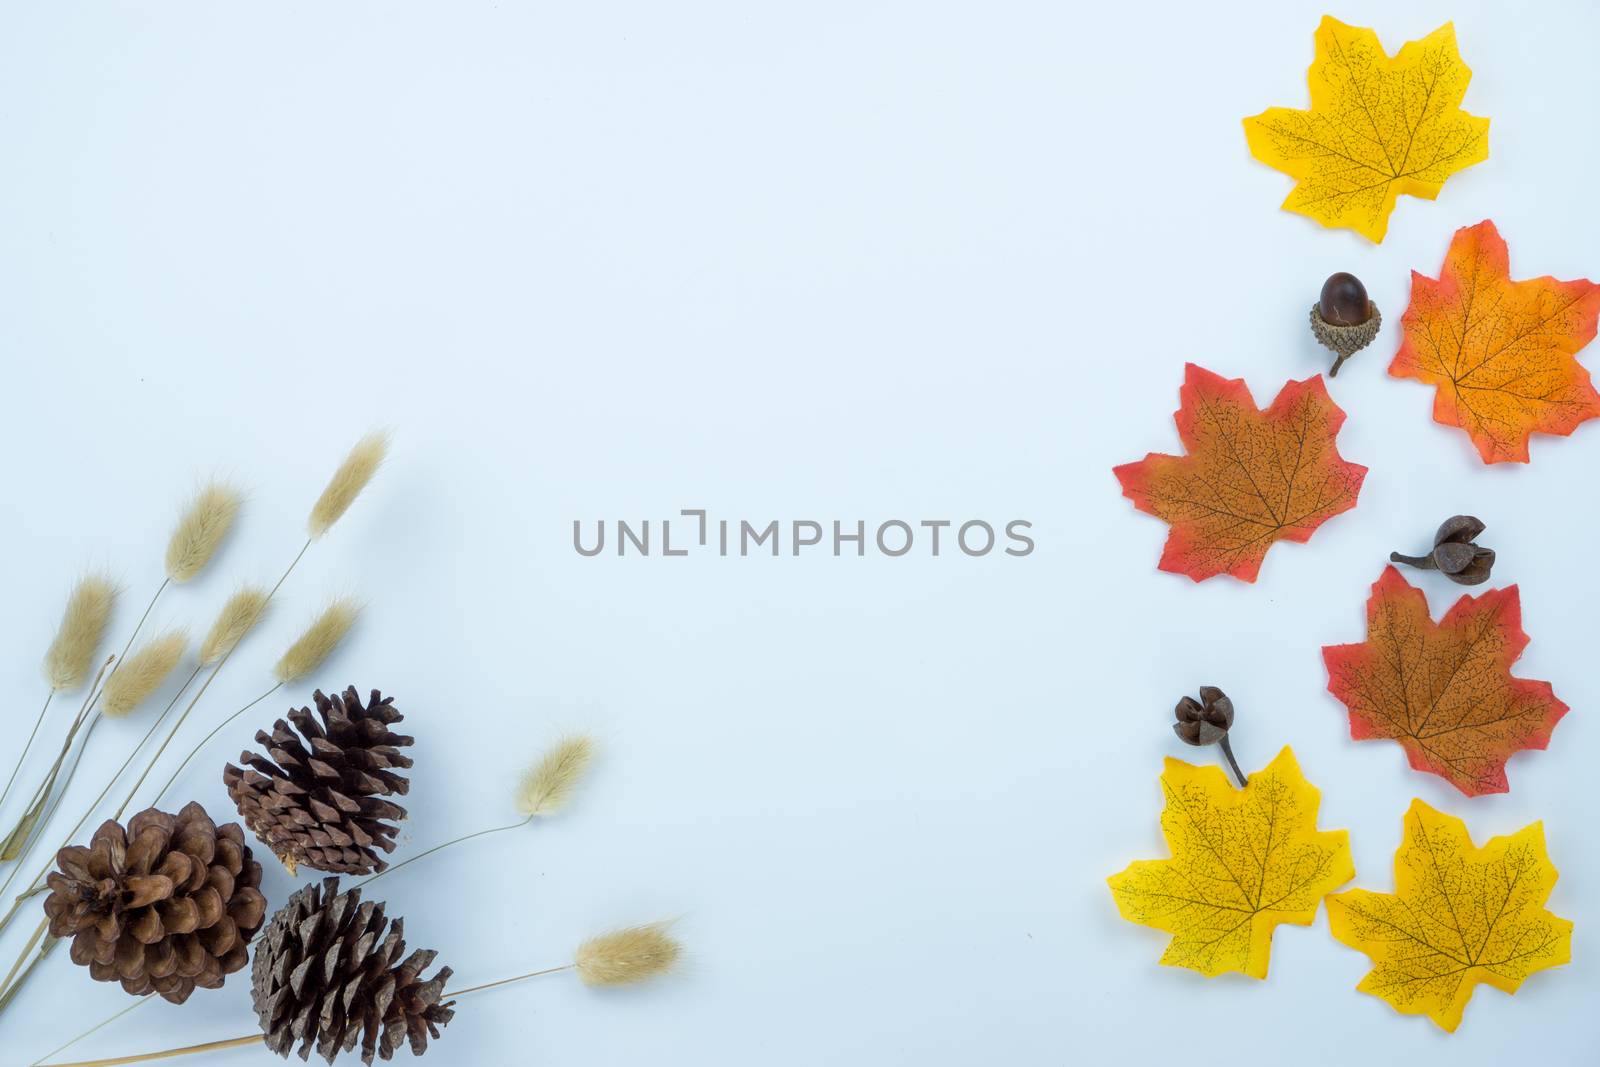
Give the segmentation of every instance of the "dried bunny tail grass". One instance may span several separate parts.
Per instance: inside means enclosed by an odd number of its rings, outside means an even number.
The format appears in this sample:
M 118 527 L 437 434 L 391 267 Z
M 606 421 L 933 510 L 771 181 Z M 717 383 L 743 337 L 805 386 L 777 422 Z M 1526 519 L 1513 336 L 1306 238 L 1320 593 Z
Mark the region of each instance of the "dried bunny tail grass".
M 644 982 L 669 970 L 680 959 L 681 944 L 668 934 L 666 923 L 653 923 L 610 932 L 584 942 L 575 953 L 574 963 L 583 981 L 590 986 L 617 986 Z
M 269 595 L 263 588 L 245 587 L 235 592 L 225 604 L 201 645 L 199 659 L 201 666 L 213 665 L 228 655 L 254 627 L 263 615 L 269 601 Z
M 118 591 L 109 579 L 101 575 L 92 575 L 81 578 L 69 595 L 60 625 L 43 661 L 44 673 L 53 691 L 75 689 L 85 681 L 96 651 L 103 637 Z
M 387 455 L 391 434 L 386 429 L 369 433 L 358 442 L 332 477 L 311 511 L 308 522 L 308 531 L 313 539 L 321 537 L 342 516 L 371 480 Z
M 516 808 L 522 814 L 529 817 L 550 815 L 561 809 L 568 801 L 592 760 L 594 743 L 588 736 L 578 735 L 564 738 L 545 754 L 539 762 L 527 770 L 519 783 L 515 798 Z
M 173 582 L 184 583 L 195 577 L 208 563 L 233 526 L 242 502 L 242 495 L 232 487 L 213 480 L 201 488 L 181 517 L 170 539 L 165 558 L 166 573 Z
M 174 630 L 152 639 L 117 666 L 105 683 L 101 705 L 102 714 L 114 718 L 125 716 L 150 696 L 159 687 L 181 658 L 187 647 L 187 636 L 182 630 Z
M 274 675 L 280 683 L 286 684 L 302 679 L 321 666 L 348 633 L 360 613 L 361 605 L 351 597 L 342 597 L 335 600 L 321 613 L 280 658 L 274 669 Z

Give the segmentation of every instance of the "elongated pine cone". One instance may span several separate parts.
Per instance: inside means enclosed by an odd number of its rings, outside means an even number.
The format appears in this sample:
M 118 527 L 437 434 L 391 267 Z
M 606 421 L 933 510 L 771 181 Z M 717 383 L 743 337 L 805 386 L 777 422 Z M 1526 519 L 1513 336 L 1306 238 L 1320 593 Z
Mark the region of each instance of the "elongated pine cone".
M 301 1059 L 307 1059 L 312 1047 L 331 1064 L 338 1052 L 351 1050 L 360 1040 L 362 1061 L 371 1065 L 374 1054 L 388 1061 L 406 1037 L 413 1055 L 423 1055 L 428 1044 L 453 1017 L 453 1002 L 439 1003 L 452 970 L 446 966 L 424 983 L 419 976 L 438 954 L 431 950 L 416 950 L 399 962 L 405 950 L 402 918 L 387 922 L 382 902 L 362 902 L 359 888 L 340 893 L 337 876 L 298 890 L 272 918 L 257 949 L 252 974 L 252 997 L 267 1047 L 286 1058 L 297 1040 Z
M 335 699 L 315 691 L 316 718 L 308 707 L 293 711 L 275 723 L 271 735 L 258 731 L 254 738 L 272 758 L 246 751 L 239 758 L 248 770 L 227 764 L 222 778 L 246 825 L 269 847 L 292 874 L 298 865 L 334 873 L 369 874 L 388 866 L 375 850 L 394 851 L 395 821 L 406 819 L 406 809 L 381 797 L 408 793 L 409 780 L 394 771 L 413 765 L 398 749 L 412 745 L 413 738 L 391 732 L 389 727 L 404 718 L 376 689 L 364 707 L 353 685 Z
M 266 901 L 259 889 L 263 868 L 253 857 L 238 822 L 218 827 L 197 803 L 189 803 L 176 816 L 151 808 L 134 815 L 125 828 L 111 820 L 97 828 L 88 847 L 70 846 L 57 852 L 57 868 L 47 879 L 49 894 L 44 905 L 52 937 L 71 938 L 70 957 L 99 981 L 119 981 L 127 992 L 138 997 L 154 991 L 173 1003 L 183 1003 L 196 987 L 219 988 L 227 975 L 242 970 L 248 959 L 248 943 L 264 922 Z

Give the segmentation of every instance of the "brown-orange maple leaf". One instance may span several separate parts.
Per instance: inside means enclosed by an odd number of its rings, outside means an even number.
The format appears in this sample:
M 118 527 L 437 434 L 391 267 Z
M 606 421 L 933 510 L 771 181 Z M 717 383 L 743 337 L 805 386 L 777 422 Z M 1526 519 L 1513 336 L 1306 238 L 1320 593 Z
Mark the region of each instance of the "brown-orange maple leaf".
M 1456 231 L 1437 280 L 1412 272 L 1412 300 L 1402 319 L 1403 342 L 1388 371 L 1394 377 L 1410 377 L 1435 386 L 1434 420 L 1466 430 L 1484 462 L 1529 461 L 1528 443 L 1532 432 L 1567 436 L 1582 422 L 1600 415 L 1600 396 L 1574 355 L 1594 338 L 1600 309 L 1600 286 L 1586 280 L 1560 281 L 1550 277 L 1511 281 L 1507 246 L 1490 220 Z
M 1337 451 L 1336 437 L 1346 415 L 1328 396 L 1321 377 L 1286 384 L 1265 412 L 1257 408 L 1244 381 L 1227 379 L 1189 363 L 1175 419 L 1187 456 L 1149 454 L 1142 460 L 1113 468 L 1125 495 L 1141 510 L 1166 520 L 1171 527 L 1159 567 L 1199 581 L 1223 573 L 1254 582 L 1268 548 L 1278 540 L 1305 542 L 1323 521 L 1355 506 L 1367 468 L 1344 460 Z
M 1373 587 L 1368 604 L 1367 639 L 1364 643 L 1323 647 L 1329 677 L 1328 689 L 1348 708 L 1352 739 L 1394 739 L 1402 745 L 1412 768 L 1440 775 L 1468 796 L 1509 791 L 1505 763 L 1517 750 L 1546 748 L 1556 722 L 1569 710 L 1547 682 L 1511 677 L 1510 669 L 1530 640 L 1521 627 L 1520 596 L 1516 585 L 1459 599 L 1437 625 L 1432 621 L 1423 592 L 1408 583 L 1396 568 L 1388 566 Z

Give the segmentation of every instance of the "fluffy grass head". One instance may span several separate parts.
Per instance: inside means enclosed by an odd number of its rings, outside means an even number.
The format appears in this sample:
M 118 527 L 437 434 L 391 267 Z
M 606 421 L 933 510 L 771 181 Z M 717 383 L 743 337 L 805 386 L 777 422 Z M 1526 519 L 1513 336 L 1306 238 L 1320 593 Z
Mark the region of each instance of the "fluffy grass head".
M 127 715 L 155 692 L 181 659 L 187 647 L 187 636 L 182 630 L 173 630 L 152 639 L 117 666 L 106 681 L 100 705 L 102 713 L 109 717 L 118 718 Z
M 574 963 L 583 981 L 590 986 L 618 986 L 635 984 L 650 980 L 670 970 L 680 959 L 682 953 L 681 944 L 667 933 L 667 923 L 655 923 L 615 931 L 590 939 L 582 944 L 575 955 Z
M 372 479 L 387 456 L 391 435 L 386 429 L 369 433 L 357 442 L 330 480 L 311 511 L 308 522 L 308 532 L 312 538 L 320 538 L 339 520 Z
M 266 590 L 252 587 L 238 589 L 226 602 L 202 643 L 198 659 L 202 666 L 212 666 L 229 654 L 254 627 L 263 615 L 269 600 Z
M 274 674 L 279 683 L 288 684 L 304 678 L 321 666 L 348 634 L 360 613 L 360 604 L 351 597 L 341 597 L 330 603 L 285 652 L 274 668 Z
M 166 573 L 173 582 L 182 583 L 191 580 L 207 565 L 233 526 L 243 499 L 236 489 L 213 480 L 202 487 L 180 517 L 169 541 L 165 559 Z
M 525 816 L 549 816 L 564 807 L 587 770 L 593 755 L 593 741 L 585 736 L 577 735 L 562 739 L 535 764 L 526 771 L 519 782 L 515 798 L 516 809 Z
M 53 691 L 74 690 L 83 684 L 104 634 L 118 591 L 108 578 L 97 574 L 80 579 L 69 595 L 61 621 L 43 662 L 43 672 Z

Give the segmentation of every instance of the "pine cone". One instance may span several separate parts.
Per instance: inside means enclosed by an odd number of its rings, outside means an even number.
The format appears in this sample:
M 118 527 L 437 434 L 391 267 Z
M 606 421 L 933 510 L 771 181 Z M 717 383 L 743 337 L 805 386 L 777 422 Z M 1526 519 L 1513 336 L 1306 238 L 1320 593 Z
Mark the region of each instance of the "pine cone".
M 89 847 L 73 846 L 59 850 L 56 860 L 59 870 L 48 875 L 49 894 L 44 905 L 53 938 L 72 937 L 70 956 L 75 963 L 88 966 L 95 981 L 120 981 L 125 991 L 138 997 L 154 991 L 173 1003 L 184 1003 L 196 986 L 215 989 L 247 963 L 249 942 L 264 921 L 266 901 L 258 888 L 262 874 L 236 822 L 218 827 L 198 804 L 190 803 L 175 816 L 150 808 L 133 816 L 126 828 L 111 820 L 97 828 Z
M 376 689 L 365 708 L 352 686 L 331 701 L 320 690 L 313 694 L 321 726 L 306 707 L 288 714 L 289 723 L 278 719 L 271 735 L 258 731 L 254 738 L 272 758 L 244 751 L 239 758 L 250 770 L 227 764 L 222 779 L 246 824 L 274 852 L 292 874 L 298 865 L 335 873 L 366 874 L 384 870 L 387 865 L 374 848 L 392 853 L 397 827 L 391 822 L 405 819 L 406 809 L 379 796 L 408 793 L 409 780 L 392 770 L 412 767 L 412 760 L 398 751 L 414 742 L 412 737 L 391 733 L 388 727 L 404 718 Z
M 252 997 L 267 1047 L 286 1058 L 298 1039 L 300 1058 L 307 1059 L 312 1045 L 331 1065 L 337 1052 L 351 1050 L 360 1039 L 362 1061 L 371 1065 L 374 1053 L 389 1061 L 406 1035 L 413 1055 L 423 1055 L 429 1042 L 453 1017 L 453 1002 L 438 1003 L 452 971 L 444 966 L 427 982 L 419 981 L 421 971 L 430 965 L 438 953 L 419 949 L 396 965 L 405 950 L 402 918 L 387 923 L 382 902 L 361 902 L 359 888 L 340 893 L 337 876 L 298 890 L 272 918 L 257 949 L 252 974 Z

